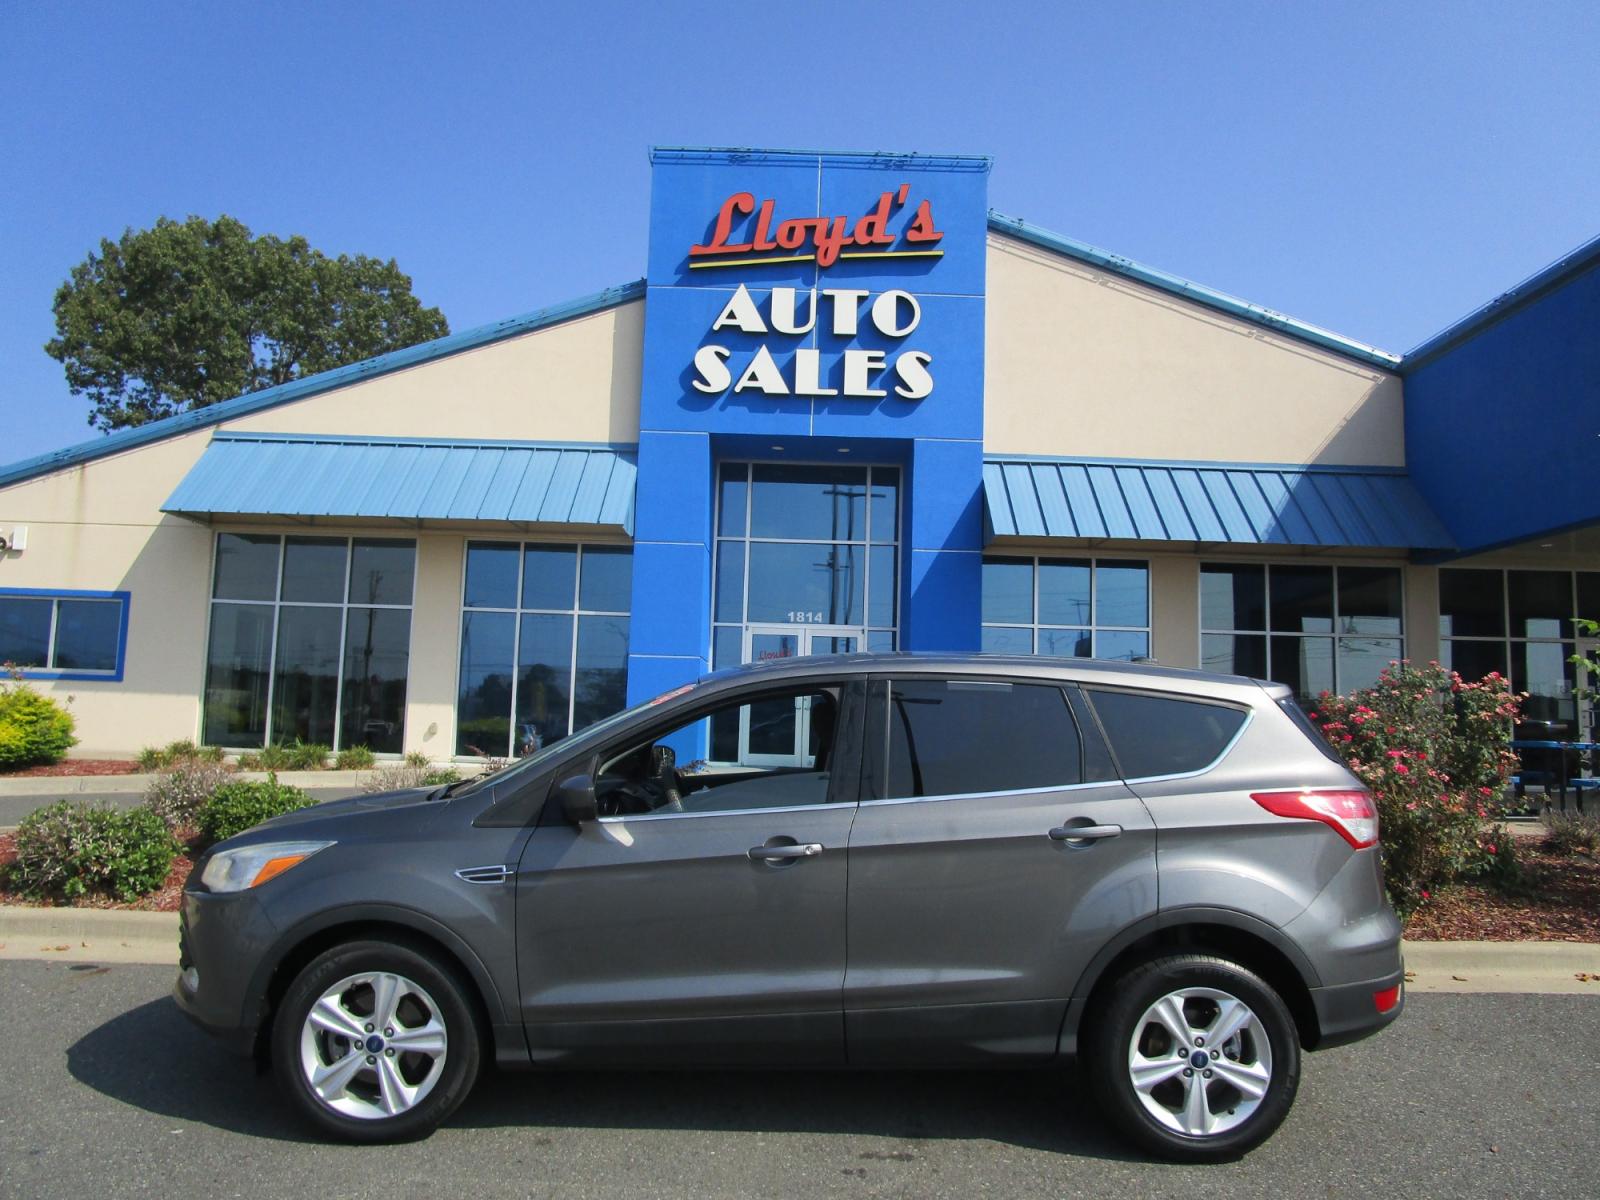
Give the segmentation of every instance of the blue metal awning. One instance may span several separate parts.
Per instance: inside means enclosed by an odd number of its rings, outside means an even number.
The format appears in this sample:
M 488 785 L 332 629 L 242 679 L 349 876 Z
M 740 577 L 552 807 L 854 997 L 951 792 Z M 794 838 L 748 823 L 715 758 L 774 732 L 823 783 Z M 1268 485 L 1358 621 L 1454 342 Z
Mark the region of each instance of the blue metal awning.
M 1443 549 L 1453 546 L 1449 533 L 1403 472 L 1369 468 L 1110 460 L 1010 458 L 986 460 L 983 473 L 988 537 L 1054 538 L 1200 543 L 1269 544 L 1313 547 Z
M 476 521 L 550 525 L 611 526 L 632 534 L 637 456 L 631 448 L 423 439 L 398 439 L 219 432 L 164 505 L 163 511 L 190 516 L 242 515 L 404 521 Z

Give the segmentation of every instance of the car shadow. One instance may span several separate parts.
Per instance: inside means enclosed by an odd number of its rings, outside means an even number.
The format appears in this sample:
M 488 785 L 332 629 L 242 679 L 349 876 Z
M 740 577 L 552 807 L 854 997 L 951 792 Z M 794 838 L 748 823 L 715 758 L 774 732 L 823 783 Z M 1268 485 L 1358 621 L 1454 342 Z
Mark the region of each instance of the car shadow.
M 1076 1069 L 1055 1071 L 680 1071 L 488 1071 L 446 1127 L 775 1132 L 866 1135 L 902 1141 L 984 1139 L 1025 1148 L 1118 1161 L 1150 1161 L 1125 1149 L 1100 1118 Z M 221 1047 L 184 1017 L 168 997 L 122 1013 L 89 1032 L 67 1049 L 67 1067 L 74 1079 L 119 1102 L 142 1110 L 252 1137 L 298 1142 L 319 1140 L 292 1113 L 270 1076 Z M 915 1156 L 905 1147 L 867 1154 L 879 1157 Z

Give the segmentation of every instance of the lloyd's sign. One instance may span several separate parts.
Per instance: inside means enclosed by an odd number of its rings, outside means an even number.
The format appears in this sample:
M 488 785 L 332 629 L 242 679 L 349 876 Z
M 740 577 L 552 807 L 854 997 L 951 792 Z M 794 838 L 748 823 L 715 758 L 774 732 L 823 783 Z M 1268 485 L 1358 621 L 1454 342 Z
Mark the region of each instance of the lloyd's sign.
M 923 399 L 934 391 L 933 355 L 910 342 L 922 321 L 922 306 L 912 291 L 896 288 L 875 292 L 865 288 L 775 286 L 767 290 L 764 306 L 742 282 L 710 323 L 706 341 L 694 353 L 691 386 L 704 395 L 755 393 L 767 396 L 881 398 L 891 394 L 909 402 Z M 783 217 L 773 197 L 758 201 L 751 191 L 734 192 L 721 203 L 707 240 L 689 247 L 689 271 L 709 271 L 814 262 L 818 275 L 837 264 L 864 260 L 939 259 L 945 252 L 929 198 L 912 203 L 910 183 L 880 192 L 875 204 L 864 214 Z M 843 372 L 828 379 L 821 341 L 853 342 L 864 333 L 874 334 L 887 348 L 848 347 L 837 353 Z M 732 361 L 735 351 L 725 337 L 730 331 L 761 338 L 749 360 L 736 368 Z M 781 366 L 774 350 L 788 356 L 789 370 Z

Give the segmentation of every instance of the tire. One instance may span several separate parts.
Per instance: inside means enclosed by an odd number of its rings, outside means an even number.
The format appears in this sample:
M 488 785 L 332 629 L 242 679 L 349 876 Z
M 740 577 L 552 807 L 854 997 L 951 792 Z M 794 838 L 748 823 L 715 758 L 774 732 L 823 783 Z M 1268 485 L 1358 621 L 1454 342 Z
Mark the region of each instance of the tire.
M 455 971 L 425 951 L 399 942 L 359 941 L 333 947 L 310 962 L 291 983 L 277 1010 L 272 1031 L 272 1059 L 275 1072 L 293 1107 L 318 1130 L 342 1140 L 365 1143 L 411 1140 L 427 1136 L 462 1103 L 477 1078 L 481 1056 L 481 1040 L 467 988 Z M 380 1008 L 392 1015 L 384 1022 Z
M 1133 968 L 1110 983 L 1091 1018 L 1084 1055 L 1090 1083 L 1102 1111 L 1121 1134 L 1144 1150 L 1166 1158 L 1197 1163 L 1234 1158 L 1262 1143 L 1283 1122 L 1294 1100 L 1300 1077 L 1300 1048 L 1296 1024 L 1280 996 L 1260 977 L 1239 964 L 1211 956 L 1188 954 L 1158 959 Z M 1213 1045 L 1215 1031 L 1224 1035 L 1221 1045 Z

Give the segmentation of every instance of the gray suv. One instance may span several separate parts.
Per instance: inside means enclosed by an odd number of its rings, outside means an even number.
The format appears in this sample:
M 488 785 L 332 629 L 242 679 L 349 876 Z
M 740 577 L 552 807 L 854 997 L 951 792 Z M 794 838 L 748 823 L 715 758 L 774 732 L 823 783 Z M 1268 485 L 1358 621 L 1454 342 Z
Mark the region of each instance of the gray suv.
M 1184 1160 L 1230 1157 L 1261 1143 L 1285 1117 L 1298 1086 L 1302 1052 L 1369 1036 L 1399 1016 L 1404 998 L 1399 924 L 1382 893 L 1375 804 L 1277 684 L 1149 666 L 1033 658 L 891 655 L 793 659 L 719 673 L 610 718 L 480 781 L 328 803 L 272 820 L 216 846 L 198 862 L 184 894 L 178 1004 L 202 1026 L 270 1062 L 293 1106 L 324 1131 L 355 1141 L 424 1136 L 461 1104 L 487 1056 L 502 1068 L 649 1066 L 879 1067 L 1059 1064 L 1077 1058 L 1111 1124 L 1148 1150 Z

